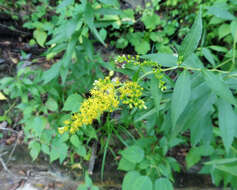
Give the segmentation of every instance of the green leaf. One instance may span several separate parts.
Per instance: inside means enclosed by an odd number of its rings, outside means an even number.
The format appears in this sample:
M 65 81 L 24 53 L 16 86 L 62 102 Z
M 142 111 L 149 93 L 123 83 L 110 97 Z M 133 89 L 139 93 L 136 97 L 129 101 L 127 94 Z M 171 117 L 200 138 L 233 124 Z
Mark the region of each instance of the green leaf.
M 46 84 L 57 77 L 59 74 L 62 62 L 60 61 L 58 62 L 51 67 L 50 69 L 45 72 L 44 73 L 42 79 L 44 80 L 44 84 Z
M 71 94 L 67 99 L 64 104 L 63 111 L 67 111 L 78 112 L 82 101 L 83 101 L 83 99 L 80 95 L 76 94 Z
M 218 29 L 218 35 L 219 39 L 221 39 L 227 35 L 231 33 L 230 26 L 230 24 L 222 24 Z
M 42 144 L 41 147 L 42 152 L 44 152 L 46 154 L 50 154 L 49 146 L 45 144 Z
M 192 146 L 196 145 L 202 141 L 206 144 L 209 144 L 212 138 L 213 133 L 212 130 L 212 125 L 211 114 L 210 114 L 208 109 L 207 109 L 204 111 L 205 115 L 199 122 L 194 123 L 190 130 L 191 132 L 191 144 Z
M 155 185 L 154 190 L 173 190 L 173 186 L 171 182 L 166 178 L 160 178 L 155 181 Z
M 194 23 L 190 31 L 185 37 L 183 41 L 179 50 L 179 56 L 183 57 L 183 60 L 185 60 L 189 55 L 195 51 L 198 46 L 200 40 L 202 35 L 202 22 L 201 11 L 200 11 L 196 18 Z
M 232 104 L 236 105 L 236 101 L 232 93 L 228 87 L 221 78 L 216 75 L 212 72 L 211 71 L 203 70 L 203 72 L 204 78 L 206 82 L 209 87 L 215 94 L 219 96 L 223 99 Z
M 203 64 L 199 58 L 196 54 L 193 53 L 191 54 L 187 57 L 182 64 L 183 65 L 184 65 L 195 68 L 202 68 L 204 67 Z
M 123 157 L 124 158 L 133 163 L 138 163 L 142 161 L 144 157 L 144 153 L 143 149 L 142 149 L 138 146 L 134 146 L 136 145 L 132 146 L 131 146 L 122 151 L 121 153 Z
M 58 106 L 57 101 L 56 102 L 53 98 L 49 98 L 46 103 L 47 110 L 48 109 L 51 111 L 57 111 L 58 110 Z
M 213 46 L 209 46 L 207 47 L 215 51 L 224 53 L 228 52 L 228 49 L 222 46 L 217 46 L 211 45 Z
M 130 171 L 132 172 L 128 172 L 125 176 L 122 183 L 122 190 L 132 190 L 132 188 L 134 181 L 141 175 L 136 171 Z
M 118 1 L 116 0 L 98 0 L 101 2 L 107 5 L 115 6 L 116 7 L 120 5 Z
M 146 54 L 150 49 L 150 45 L 149 41 L 142 39 L 140 39 L 140 44 L 135 46 L 135 51 L 139 54 Z
M 222 159 L 214 160 L 204 163 L 207 165 L 211 165 L 226 164 L 236 162 L 237 162 L 237 158 L 225 158 L 227 159 Z
M 36 136 L 40 137 L 42 133 L 46 126 L 47 122 L 47 121 L 44 117 L 40 116 L 36 116 L 36 118 L 35 116 L 31 124 L 31 127 L 35 133 Z
M 85 22 L 88 26 L 97 39 L 105 46 L 106 46 L 106 45 L 101 37 L 94 24 L 94 11 L 90 3 L 86 3 L 86 7 L 84 13 L 84 20 Z
M 35 160 L 38 156 L 40 152 L 41 148 L 41 146 L 38 142 L 34 141 L 31 141 L 29 145 L 29 147 L 31 150 L 30 149 L 30 154 L 33 160 Z
M 236 130 L 237 116 L 232 107 L 231 104 L 230 104 L 222 99 L 219 99 L 218 102 L 218 111 L 219 127 L 221 132 L 221 136 L 224 143 L 225 148 L 229 153 L 235 134 L 236 134 Z
M 205 58 L 214 66 L 215 66 L 215 61 L 213 56 L 211 52 L 208 48 L 202 48 L 202 52 Z
M 173 126 L 175 126 L 178 119 L 181 114 L 184 110 L 188 103 L 191 95 L 191 86 L 190 77 L 188 71 L 183 71 L 178 78 L 175 85 L 174 90 L 172 97 L 171 104 L 171 114 L 172 122 Z
M 219 4 L 218 6 L 218 4 L 213 6 L 212 6 L 208 8 L 208 13 L 216 16 L 216 17 L 228 20 L 233 20 L 235 18 L 226 8 L 226 7 Z
M 212 146 L 208 145 L 201 145 L 203 146 L 196 147 L 192 147 L 188 154 L 187 154 L 186 158 L 187 168 L 190 168 L 191 167 L 200 161 L 202 155 L 203 156 L 211 156 L 209 155 L 213 154 L 214 150 Z
M 116 48 L 123 49 L 126 47 L 127 47 L 128 43 L 128 40 L 122 37 L 120 38 L 116 41 Z
M 62 58 L 63 65 L 67 68 L 71 62 L 72 56 L 75 49 L 76 44 L 78 40 L 78 36 L 75 34 L 74 34 L 71 39 L 69 43 L 68 44 L 66 51 L 66 53 L 64 55 L 63 60 Z
M 64 8 L 74 3 L 74 0 L 63 0 L 59 5 L 57 8 L 60 9 Z
M 153 116 L 156 112 L 156 108 L 155 108 L 153 109 L 152 109 L 148 111 L 147 111 L 139 117 L 136 119 L 135 118 L 135 123 L 136 123 L 143 120 L 149 118 L 147 117 Z
M 152 13 L 144 11 L 144 12 L 141 19 L 144 23 L 145 27 L 150 30 L 154 30 L 159 23 L 160 25 L 160 18 L 156 13 L 152 12 Z
M 158 53 L 156 54 L 149 54 L 141 56 L 142 58 L 151 60 L 152 61 L 156 62 L 161 65 L 165 67 L 170 67 L 178 65 L 176 64 L 178 59 L 177 58 L 177 57 L 171 54 L 162 53 Z
M 39 29 L 38 29 L 34 31 L 33 34 L 33 35 L 37 42 L 41 47 L 44 47 L 44 44 L 47 38 L 47 33 Z
M 118 168 L 120 170 L 126 171 L 130 171 L 135 169 L 136 164 L 129 161 L 124 158 L 122 158 L 119 163 Z
M 132 188 L 131 190 L 151 190 L 153 189 L 153 185 L 151 179 L 147 176 L 141 176 L 137 177 L 133 183 Z
M 216 99 L 216 96 L 207 92 L 207 94 L 201 94 L 201 98 L 200 95 L 194 102 L 190 102 L 186 108 L 185 109 L 181 116 L 183 116 L 182 119 L 177 120 L 177 122 L 176 126 L 173 127 L 172 134 L 170 134 L 174 137 L 180 132 L 188 129 L 192 129 L 196 127 L 196 126 L 200 124 L 201 120 L 205 118 L 208 113 L 211 112 L 212 106 Z
M 235 21 L 234 19 L 231 23 L 231 31 L 234 41 L 237 42 L 237 18 Z
M 67 156 L 68 147 L 65 143 L 60 141 L 60 139 L 54 139 L 51 146 L 50 157 L 50 162 L 52 162 L 58 159 L 59 159 L 61 164 L 63 161 Z
M 105 40 L 107 35 L 107 32 L 103 27 L 99 32 L 100 35 L 102 40 L 104 41 Z
M 237 164 L 235 163 L 231 163 L 233 164 L 218 165 L 215 167 L 217 169 L 225 172 L 231 175 L 236 176 L 237 176 Z
M 160 108 L 160 103 L 162 95 L 161 90 L 159 88 L 159 82 L 157 78 L 155 77 L 153 77 L 151 81 L 150 90 L 151 88 L 151 95 L 153 99 L 154 102 L 157 115 L 158 116 Z
M 71 145 L 72 143 L 75 147 L 79 147 L 81 143 L 77 135 L 72 135 L 70 138 Z
M 75 150 L 77 154 L 83 157 L 86 157 L 86 148 L 81 144 L 79 144 Z

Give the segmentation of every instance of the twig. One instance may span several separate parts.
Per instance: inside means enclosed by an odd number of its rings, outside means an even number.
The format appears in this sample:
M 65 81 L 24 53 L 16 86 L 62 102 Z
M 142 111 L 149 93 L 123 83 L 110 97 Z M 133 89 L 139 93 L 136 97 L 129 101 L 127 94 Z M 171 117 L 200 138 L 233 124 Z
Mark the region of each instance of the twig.
M 13 174 L 7 167 L 2 158 L 1 156 L 0 158 L 0 162 L 3 167 L 3 168 L 7 173 L 13 177 L 23 179 L 27 179 L 27 177 L 20 177 Z
M 94 142 L 92 146 L 92 151 L 91 158 L 90 158 L 88 171 L 89 175 L 92 175 L 93 173 L 95 163 L 97 148 L 97 142 Z
M 14 28 L 12 28 L 3 24 L 0 24 L 0 27 L 2 27 L 12 31 L 20 33 L 26 35 L 30 35 L 30 33 L 29 32 L 25 32 Z
M 7 160 L 6 164 L 7 166 L 12 157 L 15 151 L 17 144 L 19 140 L 20 135 L 21 137 L 20 133 L 17 133 L 17 138 L 11 151 L 8 157 L 8 160 Z
M 5 121 L 1 123 L 0 126 L 0 130 L 3 130 L 12 132 L 18 134 L 18 132 L 12 129 L 8 128 L 6 128 L 7 124 L 7 122 Z
M 19 140 L 20 135 L 21 137 L 20 133 L 12 129 L 6 128 L 7 124 L 7 122 L 5 121 L 1 123 L 0 126 L 0 130 L 4 130 L 12 132 L 17 134 L 17 138 L 12 149 L 10 153 L 7 161 L 6 164 L 7 165 L 11 159 L 13 154 L 14 154 L 17 144 Z
M 2 153 L 1 152 L 0 157 L 1 157 L 7 154 L 9 152 L 7 151 L 6 151 Z

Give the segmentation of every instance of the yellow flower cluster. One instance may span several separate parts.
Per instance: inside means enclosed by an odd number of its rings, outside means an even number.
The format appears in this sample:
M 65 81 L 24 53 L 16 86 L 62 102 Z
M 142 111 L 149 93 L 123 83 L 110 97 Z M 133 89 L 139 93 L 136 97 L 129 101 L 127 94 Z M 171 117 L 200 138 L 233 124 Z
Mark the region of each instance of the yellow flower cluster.
M 80 108 L 79 112 L 72 115 L 71 120 L 68 120 L 64 121 L 65 126 L 58 129 L 59 133 L 62 134 L 67 131 L 69 130 L 70 133 L 75 133 L 81 126 L 86 125 L 92 124 L 93 120 L 99 118 L 102 113 L 105 112 L 111 112 L 115 110 L 118 106 L 119 105 L 119 101 L 116 94 L 116 86 L 118 85 L 119 81 L 111 81 L 109 77 L 106 77 L 104 80 L 100 79 L 99 81 L 95 81 L 94 86 L 94 88 L 90 91 L 91 97 L 83 101 L 83 102 Z
M 160 91 L 165 91 L 166 89 L 166 85 L 165 87 L 166 82 L 163 80 L 164 76 L 161 66 L 156 62 L 149 60 L 141 60 L 139 56 L 135 56 L 127 55 L 128 56 L 122 55 L 117 57 L 116 62 L 121 64 L 121 63 L 123 64 L 122 67 L 125 68 L 125 65 L 128 64 L 132 64 L 141 68 L 145 67 L 149 67 L 152 68 L 153 73 L 155 76 L 159 81 L 159 88 L 162 90 Z
M 139 99 L 141 98 L 143 88 L 138 84 L 136 83 L 138 82 L 126 81 L 123 86 L 119 88 L 120 98 L 120 99 L 124 105 L 125 104 L 129 105 L 130 108 L 135 107 L 141 108 L 145 108 L 146 110 L 146 107 L 143 100 Z

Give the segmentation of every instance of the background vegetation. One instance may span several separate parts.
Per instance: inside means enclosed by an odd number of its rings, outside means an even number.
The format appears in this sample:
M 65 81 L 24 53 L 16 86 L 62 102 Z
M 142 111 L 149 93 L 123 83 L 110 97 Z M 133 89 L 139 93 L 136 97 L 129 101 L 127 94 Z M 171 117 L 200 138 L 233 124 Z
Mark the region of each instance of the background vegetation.
M 22 24 L 24 30 L 32 32 L 31 39 L 27 39 L 30 45 L 45 49 L 44 56 L 51 64 L 49 70 L 25 64 L 28 56 L 22 51 L 22 61 L 17 63 L 16 74 L 0 79 L 0 89 L 9 99 L 9 106 L 14 99 L 13 107 L 22 115 L 19 123 L 22 127 L 33 160 L 37 159 L 40 152 L 49 156 L 50 162 L 57 161 L 68 166 L 74 166 L 79 163 L 87 170 L 87 162 L 92 163 L 95 155 L 101 158 L 101 174 L 102 180 L 107 154 L 117 164 L 118 169 L 126 172 L 122 185 L 123 190 L 173 189 L 174 172 L 186 171 L 198 163 L 201 167 L 198 173 L 211 175 L 213 184 L 217 186 L 227 186 L 237 189 L 237 109 L 236 91 L 237 87 L 236 59 L 237 25 L 237 1 L 233 0 L 166 0 L 154 0 L 142 2 L 108 0 L 59 0 L 55 1 L 45 0 L 22 0 L 10 1 L 0 0 L 0 8 L 13 19 Z M 95 81 L 99 79 L 113 85 L 119 98 L 124 92 L 118 90 L 124 86 L 129 89 L 124 95 L 127 101 L 134 100 L 133 90 L 143 92 L 137 98 L 145 103 L 140 110 L 134 102 L 124 102 L 120 99 L 118 105 L 111 110 L 102 109 L 93 121 L 82 125 L 74 132 L 70 132 L 73 115 L 84 113 L 81 106 L 94 97 L 91 89 L 99 90 Z M 180 162 L 174 152 L 182 146 L 188 150 L 183 159 L 184 163 Z M 97 189 L 86 174 L 86 185 L 78 187 L 79 190 L 88 188 Z M 7 109 L 0 119 L 11 123 L 12 116 Z M 130 80 L 139 87 L 126 87 Z M 103 96 L 111 95 L 111 91 L 103 90 Z M 112 82 L 119 80 L 118 87 Z M 99 149 L 95 154 L 95 146 Z

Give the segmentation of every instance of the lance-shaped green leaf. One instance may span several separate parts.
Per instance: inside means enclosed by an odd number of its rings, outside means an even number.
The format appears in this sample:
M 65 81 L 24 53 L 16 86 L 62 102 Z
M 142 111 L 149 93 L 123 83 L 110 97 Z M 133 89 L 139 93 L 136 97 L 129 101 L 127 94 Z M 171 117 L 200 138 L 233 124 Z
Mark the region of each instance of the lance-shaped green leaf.
M 100 35 L 95 26 L 94 21 L 94 12 L 95 12 L 92 7 L 90 3 L 87 3 L 86 6 L 85 10 L 84 19 L 85 23 L 87 24 L 89 28 L 98 40 L 105 46 L 106 46 L 106 45 Z
M 189 55 L 195 51 L 198 46 L 200 40 L 202 35 L 202 22 L 201 11 L 200 11 L 196 18 L 194 23 L 190 31 L 185 37 L 183 41 L 179 50 L 179 56 L 183 57 L 183 60 L 185 60 Z
M 161 95 L 161 90 L 159 88 L 159 82 L 157 78 L 153 77 L 151 81 L 151 95 L 153 99 L 154 102 L 157 115 L 157 117 L 160 109 L 160 104 L 162 93 Z
M 228 20 L 233 20 L 235 18 L 234 15 L 229 12 L 228 9 L 227 5 L 225 3 L 221 4 L 223 3 L 216 3 L 214 6 L 208 7 L 208 13 L 212 15 L 215 15 L 216 17 Z
M 172 97 L 171 106 L 171 115 L 173 127 L 174 127 L 179 117 L 184 110 L 188 103 L 191 95 L 191 86 L 190 77 L 188 71 L 183 71 L 177 80 L 175 85 L 174 90 Z
M 171 54 L 163 53 L 158 53 L 156 54 L 151 54 L 143 55 L 142 58 L 146 59 L 150 59 L 152 61 L 156 62 L 161 65 L 165 67 L 169 67 L 176 66 L 177 60 L 178 60 L 177 57 Z
M 233 20 L 231 24 L 231 31 L 234 41 L 237 42 L 237 19 L 235 20 Z
M 236 176 L 237 178 L 237 167 L 236 163 L 234 163 L 230 164 L 220 165 L 216 166 L 217 169 L 225 172 L 229 174 L 230 175 Z
M 224 143 L 226 149 L 228 153 L 229 151 L 235 135 L 236 133 L 236 116 L 237 116 L 233 110 L 231 104 L 230 104 L 222 99 L 219 99 L 218 102 L 218 111 L 219 127 L 221 132 L 221 136 Z
M 223 80 L 222 80 L 216 75 L 212 72 L 211 71 L 203 70 L 203 72 L 204 78 L 207 84 L 212 91 L 217 95 L 231 104 L 232 104 L 236 105 L 236 101 L 232 93 L 228 87 L 224 82 Z

